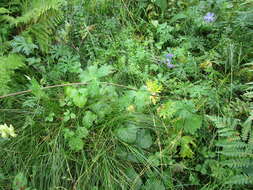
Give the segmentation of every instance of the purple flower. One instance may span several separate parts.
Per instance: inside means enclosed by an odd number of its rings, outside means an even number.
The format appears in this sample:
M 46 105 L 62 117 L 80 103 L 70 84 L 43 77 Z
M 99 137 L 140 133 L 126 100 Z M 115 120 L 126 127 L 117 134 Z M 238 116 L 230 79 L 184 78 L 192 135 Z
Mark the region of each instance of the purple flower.
M 164 62 L 167 66 L 169 68 L 173 68 L 176 66 L 172 64 L 171 65 L 172 59 L 173 56 L 175 56 L 171 53 L 167 54 L 166 55 L 166 60 Z
M 204 17 L 205 22 L 210 23 L 215 21 L 215 14 L 210 12 L 208 12 Z
M 170 53 L 165 55 L 167 56 L 166 57 L 167 59 L 171 59 L 174 55 Z
M 174 68 L 175 66 L 175 65 L 168 63 L 167 66 L 169 68 Z

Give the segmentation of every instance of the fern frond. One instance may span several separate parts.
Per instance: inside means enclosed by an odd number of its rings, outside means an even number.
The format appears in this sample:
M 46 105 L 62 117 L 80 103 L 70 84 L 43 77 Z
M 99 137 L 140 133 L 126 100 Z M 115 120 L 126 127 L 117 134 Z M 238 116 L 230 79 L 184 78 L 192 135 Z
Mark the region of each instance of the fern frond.
M 221 142 L 221 140 L 217 142 L 216 145 L 216 146 L 226 148 L 239 148 L 243 149 L 241 148 L 246 148 L 248 145 L 246 143 L 238 141 L 230 142 L 232 141 L 222 140 Z
M 250 132 L 248 143 L 250 147 L 253 147 L 253 132 L 251 130 L 251 134 Z
M 251 115 L 242 125 L 242 135 L 241 135 L 243 140 L 245 141 L 247 140 L 249 136 L 251 131 L 252 131 L 252 121 L 253 117 Z
M 11 76 L 13 75 L 15 69 L 16 69 L 24 65 L 23 63 L 24 59 L 22 56 L 15 54 L 9 54 L 8 56 L 4 56 L 0 57 L 0 95 L 2 95 L 8 92 L 8 84 L 11 80 Z
M 232 177 L 230 177 L 232 178 L 225 183 L 228 184 L 234 184 L 243 185 L 252 184 L 253 182 L 253 181 L 252 177 L 245 175 L 237 175 Z
M 23 7 L 24 10 L 22 16 L 19 17 L 15 19 L 16 20 L 12 23 L 16 25 L 16 26 L 20 24 L 38 23 L 41 18 L 46 15 L 48 15 L 47 11 L 59 11 L 61 6 L 65 1 L 63 0 L 32 0 L 29 4 Z
M 253 158 L 253 154 L 251 153 L 245 152 L 242 150 L 236 150 L 238 151 L 232 150 L 225 150 L 217 152 L 218 153 L 219 153 L 225 156 L 232 157 L 244 158 L 248 157 L 249 158 Z
M 232 159 L 226 160 L 221 162 L 222 164 L 228 166 L 232 168 L 244 168 L 248 167 L 252 165 L 252 160 L 248 158 L 245 158 L 241 159 Z
M 11 18 L 4 18 L 10 23 L 12 27 L 18 27 L 22 30 L 20 35 L 26 38 L 31 38 L 39 45 L 41 52 L 47 52 L 50 45 L 53 39 L 53 34 L 57 25 L 60 23 L 63 18 L 61 7 L 65 2 L 65 0 L 33 0 L 25 3 L 24 2 L 22 7 L 23 11 L 21 16 L 13 19 Z

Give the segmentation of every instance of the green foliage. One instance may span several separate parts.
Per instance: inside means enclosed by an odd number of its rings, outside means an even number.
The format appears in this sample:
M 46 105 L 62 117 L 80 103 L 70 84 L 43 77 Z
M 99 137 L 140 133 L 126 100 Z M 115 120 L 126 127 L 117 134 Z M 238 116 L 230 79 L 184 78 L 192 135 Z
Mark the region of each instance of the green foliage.
M 14 53 L 23 53 L 28 56 L 29 55 L 34 52 L 32 51 L 37 48 L 39 48 L 36 45 L 31 42 L 31 39 L 30 41 L 26 41 L 26 39 L 24 37 L 20 36 L 15 36 L 11 44 Z
M 210 118 L 215 124 L 218 129 L 220 139 L 217 143 L 217 147 L 218 146 L 222 148 L 219 153 L 225 156 L 222 164 L 231 168 L 233 168 L 237 171 L 236 174 L 226 181 L 227 184 L 253 184 L 253 176 L 251 170 L 253 166 L 251 162 L 252 160 L 252 141 L 250 140 L 252 137 L 252 132 L 250 128 L 252 127 L 252 118 L 250 117 L 245 123 L 241 124 L 242 130 L 241 134 L 237 131 L 236 127 L 240 124 L 238 120 L 226 118 L 210 117 Z
M 71 87 L 67 87 L 65 91 L 66 95 L 70 98 L 72 99 L 73 103 L 77 106 L 81 108 L 85 105 L 87 101 L 87 97 L 88 93 L 87 89 L 83 88 L 78 89 Z
M 202 123 L 202 119 L 200 115 L 196 114 L 196 110 L 193 102 L 191 101 L 168 101 L 163 105 L 159 111 L 159 115 L 164 118 L 173 120 L 172 121 L 172 123 L 176 129 L 181 130 L 181 128 L 184 132 L 192 134 L 196 133 L 197 130 L 201 128 Z
M 23 66 L 24 66 L 24 59 L 22 56 L 15 54 L 9 54 L 8 56 L 4 56 L 0 57 L 0 85 L 1 83 L 0 91 L 0 95 L 2 95 L 6 94 L 9 90 L 8 84 L 10 83 L 15 72 L 14 71 L 19 68 Z
M 84 148 L 84 144 L 83 139 L 87 137 L 89 132 L 88 131 L 85 127 L 76 127 L 78 128 L 74 131 L 67 128 L 65 128 L 63 132 L 64 132 L 64 138 L 66 139 L 71 150 L 75 151 L 79 151 L 83 149 Z
M 80 78 L 81 82 L 97 81 L 97 80 L 110 74 L 111 73 L 113 68 L 110 66 L 103 66 L 99 68 L 98 69 L 96 65 L 92 66 L 91 66 L 87 68 L 88 69 L 84 71 L 80 74 Z
M 15 52 L 22 49 L 15 49 L 19 46 L 27 44 L 25 41 L 30 41 L 32 38 L 39 46 L 41 51 L 46 52 L 48 51 L 50 45 L 52 40 L 53 40 L 52 36 L 55 28 L 62 20 L 61 7 L 65 1 L 63 0 L 39 0 L 39 1 L 36 0 L 32 1 L 25 1 L 23 2 L 19 1 L 20 9 L 19 16 L 13 15 L 14 16 L 6 15 L 2 15 L 1 20 L 8 23 L 10 28 L 18 30 L 21 36 L 17 37 L 13 43 Z M 4 8 L 5 14 L 12 11 Z M 28 53 L 23 46 L 22 50 L 27 54 Z M 11 0 L 14 2 L 10 2 L 10 4 L 15 2 L 15 0 Z M 34 49 L 35 46 L 29 46 Z
M 27 183 L 27 179 L 23 173 L 18 173 L 15 177 L 13 183 L 13 189 L 16 190 L 24 189 L 26 190 L 29 188 L 26 188 L 28 181 Z
M 147 190 L 152 189 L 199 189 L 204 190 L 237 189 L 252 189 L 252 145 L 253 141 L 252 128 L 252 71 L 252 1 L 211 0 L 207 1 L 193 0 L 170 1 L 166 0 L 94 0 L 90 1 L 74 0 L 0 0 L 0 125 L 15 126 L 15 139 L 0 138 L 0 189 L 7 190 L 15 189 L 19 190 L 86 189 L 116 190 L 121 189 Z M 214 20 L 209 22 L 204 17 L 214 13 Z

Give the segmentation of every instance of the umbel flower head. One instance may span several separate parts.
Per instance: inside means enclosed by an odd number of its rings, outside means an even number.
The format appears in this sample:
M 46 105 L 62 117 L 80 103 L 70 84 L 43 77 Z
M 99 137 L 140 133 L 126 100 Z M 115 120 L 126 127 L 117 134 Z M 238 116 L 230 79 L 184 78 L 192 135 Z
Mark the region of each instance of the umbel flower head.
M 13 126 L 11 124 L 8 128 L 7 124 L 3 124 L 5 125 L 0 125 L 0 133 L 2 137 L 2 138 L 15 137 L 18 135 L 16 134 L 15 134 Z
M 210 23 L 215 21 L 215 14 L 210 12 L 208 12 L 204 17 L 205 22 Z

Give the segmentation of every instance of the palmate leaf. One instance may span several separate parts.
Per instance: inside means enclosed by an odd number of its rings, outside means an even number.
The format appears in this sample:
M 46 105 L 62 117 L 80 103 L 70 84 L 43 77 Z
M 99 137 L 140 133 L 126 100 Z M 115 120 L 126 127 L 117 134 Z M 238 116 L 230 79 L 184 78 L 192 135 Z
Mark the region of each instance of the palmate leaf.
M 71 137 L 68 142 L 68 144 L 71 150 L 75 151 L 79 151 L 83 149 L 84 145 L 84 143 L 82 139 L 78 137 Z
M 21 36 L 16 36 L 12 42 L 11 41 L 11 45 L 13 48 L 13 52 L 16 53 L 25 53 L 23 54 L 28 55 L 32 53 L 34 49 L 35 49 L 39 48 L 34 44 L 30 41 L 32 40 L 29 41 L 23 37 Z
M 90 111 L 86 111 L 84 116 L 82 120 L 83 125 L 87 128 L 90 128 L 97 118 L 97 116 L 93 113 Z
M 66 87 L 65 90 L 66 95 L 71 98 L 74 104 L 80 108 L 84 107 L 84 106 L 86 103 L 87 102 L 88 90 L 84 88 L 79 88 L 79 89 L 72 87 Z
M 179 129 L 183 129 L 186 132 L 192 134 L 196 133 L 196 131 L 200 128 L 202 124 L 202 120 L 201 116 L 200 116 L 196 114 L 189 114 L 188 117 L 184 118 L 179 118 L 175 123 L 175 127 Z
M 81 82 L 85 82 L 94 81 L 98 80 L 98 79 L 106 76 L 110 74 L 111 72 L 112 74 L 113 67 L 111 66 L 107 66 L 105 65 L 99 68 L 98 69 L 97 65 L 93 65 L 91 66 L 90 66 L 84 71 L 80 74 L 80 78 Z
M 174 127 L 178 129 L 182 129 L 184 132 L 192 134 L 196 133 L 196 132 L 202 125 L 202 117 L 196 113 L 194 112 L 196 112 L 194 103 L 191 101 L 168 101 L 162 108 L 159 114 L 163 117 L 166 118 L 175 118 L 175 121 L 173 121 Z

